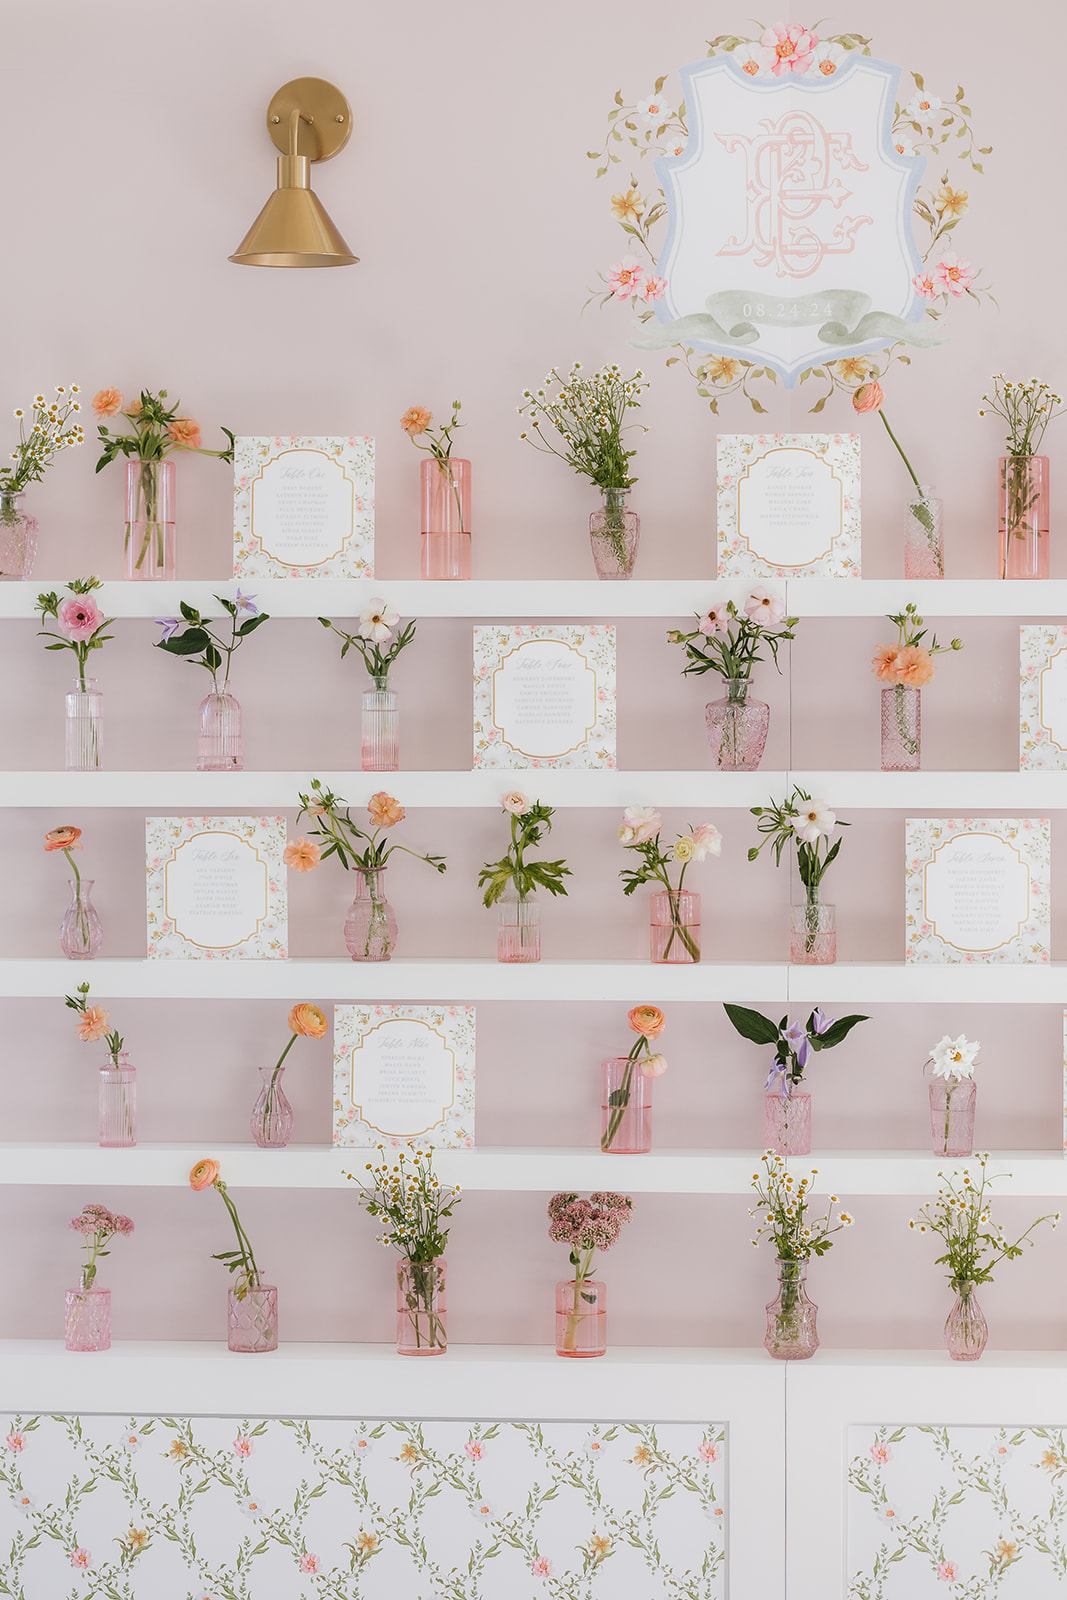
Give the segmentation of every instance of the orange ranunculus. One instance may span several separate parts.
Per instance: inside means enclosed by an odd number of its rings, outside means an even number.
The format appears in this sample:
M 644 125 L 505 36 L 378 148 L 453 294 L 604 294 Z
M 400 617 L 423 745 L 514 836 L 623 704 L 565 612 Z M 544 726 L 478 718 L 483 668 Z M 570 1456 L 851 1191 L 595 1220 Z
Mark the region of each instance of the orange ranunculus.
M 288 1024 L 293 1034 L 306 1036 L 315 1039 L 320 1039 L 325 1036 L 328 1026 L 326 1017 L 320 1009 L 311 1003 L 299 1003 L 290 1010 Z
M 392 797 L 382 790 L 370 797 L 367 808 L 372 821 L 378 827 L 389 828 L 405 818 L 404 808 Z
M 80 1014 L 76 1025 L 79 1038 L 84 1042 L 96 1042 L 106 1037 L 110 1027 L 110 1012 L 101 1006 L 89 1006 Z
M 889 646 L 880 646 L 872 660 L 872 668 L 875 673 L 883 682 L 894 684 L 899 681 L 896 675 L 895 665 L 899 646 L 891 645 Z
M 81 838 L 82 832 L 80 828 L 70 825 L 64 825 L 56 828 L 46 833 L 44 843 L 45 852 L 82 848 L 77 841 Z
M 873 380 L 860 386 L 853 394 L 853 402 L 854 410 L 859 414 L 880 410 L 884 400 L 884 392 L 878 383 Z
M 200 1191 L 214 1184 L 219 1176 L 219 1164 L 214 1160 L 203 1158 L 192 1167 L 189 1177 L 190 1186 L 195 1191 Z
M 168 429 L 168 437 L 178 446 L 184 448 L 199 449 L 201 445 L 201 431 L 198 423 L 193 418 L 177 417 Z
M 131 418 L 139 417 L 143 409 L 142 399 L 138 396 L 131 400 L 124 408 L 124 414 Z
M 920 688 L 928 683 L 934 675 L 935 667 L 927 649 L 919 644 L 905 647 L 897 652 L 895 664 L 896 682 L 911 687 Z
M 98 419 L 111 417 L 119 413 L 122 409 L 123 399 L 121 392 L 113 387 L 107 387 L 97 392 L 92 401 L 92 408 L 95 415 Z
M 317 867 L 321 860 L 321 850 L 319 846 L 305 837 L 299 837 L 294 841 L 287 844 L 283 852 L 283 861 L 286 866 L 300 873 L 306 873 Z
M 628 1024 L 633 1031 L 649 1039 L 657 1039 L 665 1024 L 664 1015 L 658 1007 L 646 1004 L 635 1007 L 628 1014 Z
M 428 409 L 418 406 L 411 406 L 401 418 L 400 425 L 403 431 L 410 437 L 414 437 L 425 432 L 432 419 L 432 414 Z

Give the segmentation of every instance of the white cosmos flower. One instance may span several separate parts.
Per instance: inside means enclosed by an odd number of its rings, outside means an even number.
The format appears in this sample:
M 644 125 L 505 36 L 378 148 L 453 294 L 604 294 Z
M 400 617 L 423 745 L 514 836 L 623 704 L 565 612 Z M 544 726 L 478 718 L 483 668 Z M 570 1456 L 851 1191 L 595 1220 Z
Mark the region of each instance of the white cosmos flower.
M 641 120 L 648 125 L 661 124 L 669 120 L 673 114 L 671 107 L 662 96 L 652 95 L 638 102 L 636 108 L 637 113 Z
M 980 1048 L 980 1041 L 968 1041 L 963 1033 L 954 1040 L 946 1034 L 931 1048 L 930 1060 L 936 1075 L 946 1078 L 960 1079 L 973 1076 L 975 1060 Z
M 387 601 L 375 597 L 360 614 L 360 636 L 375 643 L 383 643 L 389 640 L 393 629 L 399 621 L 399 614 L 389 609 Z
M 799 840 L 805 843 L 814 844 L 820 836 L 829 837 L 836 824 L 836 816 L 829 809 L 825 801 L 815 798 L 805 803 L 795 824 L 795 831 Z

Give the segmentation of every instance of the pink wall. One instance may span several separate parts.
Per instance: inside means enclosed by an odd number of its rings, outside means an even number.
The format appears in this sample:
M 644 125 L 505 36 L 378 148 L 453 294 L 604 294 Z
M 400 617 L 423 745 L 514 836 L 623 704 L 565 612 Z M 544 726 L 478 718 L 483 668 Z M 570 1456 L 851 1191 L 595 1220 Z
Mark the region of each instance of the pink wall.
M 87 10 L 73 0 L 42 0 L 4 15 L 0 85 L 12 135 L 33 153 L 7 164 L 3 406 L 60 381 L 169 388 L 214 433 L 360 431 L 378 437 L 378 569 L 383 583 L 418 573 L 417 466 L 396 421 L 408 404 L 464 401 L 463 451 L 475 461 L 474 576 L 590 576 L 584 525 L 594 497 L 564 467 L 519 445 L 516 400 L 553 363 L 643 362 L 651 375 L 634 502 L 644 521 L 639 577 L 711 577 L 715 432 L 755 425 L 739 401 L 712 418 L 685 376 L 631 350 L 625 311 L 579 313 L 596 270 L 619 257 L 618 235 L 584 152 L 598 143 L 616 87 L 637 96 L 744 16 L 682 0 L 654 14 L 636 0 L 597 4 L 357 7 L 331 0 L 299 15 L 278 0 Z M 1030 39 L 1023 72 L 992 0 L 958 13 L 911 0 L 857 0 L 834 24 L 872 35 L 876 53 L 920 70 L 939 94 L 965 83 L 981 141 L 997 148 L 973 183 L 964 254 L 983 265 L 1001 307 L 955 306 L 945 347 L 920 354 L 887 383 L 889 413 L 922 476 L 945 496 L 948 575 L 994 577 L 996 422 L 976 416 L 992 371 L 1067 382 L 1053 299 L 1063 224 L 1048 204 L 1049 164 L 1034 154 L 1032 107 L 1058 103 L 1067 19 L 1047 1 L 1014 7 L 1012 40 Z M 815 1065 L 819 1142 L 831 1147 L 923 1147 L 924 1052 L 945 1029 L 983 1038 L 978 1143 L 996 1148 L 1057 1148 L 1060 1135 L 1060 1014 L 1056 1007 L 878 1007 L 846 1046 Z M 746 1201 L 641 1197 L 636 1223 L 607 1265 L 617 1342 L 756 1343 L 773 1266 L 750 1249 Z M 622 1007 L 479 1007 L 479 1138 L 489 1143 L 588 1143 L 593 1138 L 597 1059 L 618 1045 Z M 141 1071 L 142 1138 L 240 1139 L 260 1057 L 276 1048 L 281 1006 L 115 1004 Z M 244 1210 L 284 1293 L 284 1337 L 389 1338 L 389 1261 L 348 1195 L 254 1192 Z M 353 101 L 357 128 L 348 151 L 315 174 L 315 186 L 363 264 L 322 273 L 242 271 L 226 261 L 274 182 L 264 107 L 282 81 L 306 73 L 333 77 Z M 239 659 L 234 680 L 246 712 L 248 766 L 309 772 L 353 764 L 360 680 L 313 621 L 271 622 Z M 119 1335 L 215 1337 L 223 1291 L 217 1207 L 186 1194 L 144 1190 L 98 1196 L 136 1215 L 138 1235 L 109 1262 Z M 1 955 L 54 953 L 63 863 L 40 858 L 39 834 L 61 820 L 82 823 L 111 955 L 143 952 L 141 814 L 119 811 L 68 816 L 9 812 L 0 842 Z M 865 666 L 887 627 L 864 620 L 805 622 L 791 657 L 791 681 L 759 678 L 775 712 L 767 767 L 874 767 L 878 687 Z M 857 1199 L 860 1226 L 814 1272 L 826 1344 L 932 1345 L 945 1311 L 940 1271 L 902 1227 L 911 1202 Z M 544 1196 L 469 1196 L 453 1233 L 453 1332 L 458 1339 L 548 1339 L 549 1286 L 563 1263 L 544 1235 Z M 762 1062 L 725 1027 L 719 1007 L 676 1006 L 670 1014 L 671 1071 L 658 1087 L 657 1143 L 750 1148 L 758 1143 Z M 1016 622 L 946 623 L 968 643 L 923 699 L 927 766 L 1011 769 L 1017 765 Z M 446 879 L 400 857 L 392 875 L 406 955 L 490 955 L 493 927 L 473 888 L 478 865 L 498 849 L 503 823 L 485 812 L 412 812 L 406 836 L 450 856 Z M 149 648 L 156 630 L 131 621 L 96 664 L 107 698 L 109 766 L 188 767 L 201 677 Z M 3 1002 L 4 1138 L 74 1138 L 92 1124 L 92 1072 L 59 1003 Z M 662 621 L 625 621 L 619 626 L 620 766 L 704 768 L 702 710 L 710 682 L 681 681 Z M 646 949 L 643 907 L 620 898 L 613 812 L 562 813 L 552 840 L 576 870 L 570 899 L 544 910 L 549 954 L 636 958 Z M 469 623 L 427 620 L 399 668 L 405 765 L 429 769 L 470 765 Z M 43 529 L 39 578 L 120 573 L 121 469 L 94 477 L 95 449 L 66 454 L 32 498 Z M 745 863 L 753 822 L 743 811 L 713 812 L 726 840 L 723 859 L 702 869 L 711 959 L 783 960 L 789 881 L 768 862 Z M 902 942 L 902 812 L 856 813 L 834 884 L 845 960 L 898 960 Z M 51 1335 L 74 1254 L 62 1224 L 87 1193 L 0 1191 L 10 1295 L 0 1333 Z M 0 736 L 11 768 L 58 767 L 66 659 L 44 653 L 29 622 L 0 626 Z M 1000 1348 L 1058 1345 L 1066 1311 L 1059 1234 L 1003 1273 L 986 1306 Z M 230 569 L 229 472 L 218 463 L 190 458 L 178 469 L 182 576 L 224 579 Z M 899 575 L 904 472 L 875 418 L 863 418 L 865 572 Z M 347 884 L 331 869 L 290 885 L 293 953 L 335 955 Z M 306 1047 L 291 1071 L 300 1140 L 326 1140 L 327 1053 Z M 777 389 L 768 425 L 806 428 L 804 402 Z M 1065 466 L 1063 425 L 1048 434 L 1055 495 Z M 838 398 L 812 426 L 849 427 L 849 406 Z M 1064 909 L 1054 914 L 1054 956 L 1067 955 Z M 1001 1207 L 1006 1225 L 1041 1208 L 1015 1200 Z M 1067 575 L 1067 544 L 1053 544 L 1053 575 Z M 1059 849 L 1054 906 L 1067 907 Z

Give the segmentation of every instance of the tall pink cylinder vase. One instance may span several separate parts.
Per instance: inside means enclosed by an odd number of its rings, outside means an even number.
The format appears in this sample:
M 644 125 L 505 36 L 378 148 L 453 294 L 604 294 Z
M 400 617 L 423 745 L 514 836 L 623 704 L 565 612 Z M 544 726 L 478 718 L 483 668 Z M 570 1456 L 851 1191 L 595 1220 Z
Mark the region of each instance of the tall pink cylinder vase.
M 471 571 L 471 465 L 468 460 L 452 457 L 445 459 L 429 456 L 420 462 L 422 518 L 422 579 L 436 581 L 470 580 Z
M 447 1263 L 440 1257 L 433 1260 L 418 1262 L 405 1258 L 397 1262 L 397 1354 L 409 1356 L 432 1356 L 445 1353 L 447 1349 L 446 1311 Z
M 627 1057 L 615 1057 L 602 1060 L 602 1117 L 601 1148 L 604 1152 L 619 1154 L 647 1153 L 651 1148 L 651 1104 L 653 1080 L 642 1073 L 638 1064 Z
M 606 1353 L 606 1290 L 603 1282 L 588 1278 L 557 1282 L 555 1294 L 556 1353 L 560 1356 L 575 1358 L 597 1357 Z
M 1000 458 L 1000 577 L 1007 579 L 1046 579 L 1049 575 L 1049 503 L 1050 497 L 1049 458 L 1037 455 L 1014 455 Z
M 175 466 L 173 461 L 129 459 L 126 464 L 125 565 L 127 580 L 157 579 L 173 580 L 175 573 Z
M 938 1076 L 931 1079 L 929 1086 L 930 1120 L 933 1153 L 940 1156 L 969 1157 L 973 1154 L 976 1095 L 976 1083 L 972 1078 L 957 1079 Z

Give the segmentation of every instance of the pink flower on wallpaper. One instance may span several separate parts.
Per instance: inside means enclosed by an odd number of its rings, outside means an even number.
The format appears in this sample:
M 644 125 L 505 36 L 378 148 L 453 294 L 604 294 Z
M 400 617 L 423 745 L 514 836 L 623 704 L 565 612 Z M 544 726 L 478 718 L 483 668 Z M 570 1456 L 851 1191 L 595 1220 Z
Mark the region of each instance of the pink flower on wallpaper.
M 975 276 L 973 269 L 952 252 L 944 257 L 937 264 L 935 270 L 936 281 L 941 292 L 947 292 L 957 297 L 967 292 Z
M 485 1455 L 485 1445 L 479 1440 L 475 1439 L 471 1439 L 463 1447 L 464 1453 L 470 1461 L 475 1462 L 481 1461 Z
M 321 1570 L 321 1565 L 319 1557 L 315 1554 L 306 1552 L 299 1558 L 298 1567 L 300 1572 L 308 1574 L 318 1574 Z
M 927 271 L 916 275 L 912 280 L 912 288 L 917 295 L 923 298 L 933 299 L 941 292 L 938 288 L 932 273 Z
M 806 74 L 814 63 L 818 38 L 798 24 L 774 25 L 766 29 L 760 37 L 760 43 L 764 50 L 764 63 L 772 74 L 780 77 L 783 73 Z
M 88 1570 L 91 1563 L 91 1554 L 85 1547 L 77 1547 L 70 1553 L 70 1559 L 72 1567 L 79 1570 Z
M 21 1433 L 11 1432 L 5 1438 L 5 1446 L 12 1452 L 17 1454 L 22 1452 L 24 1448 L 24 1437 Z
M 646 276 L 644 267 L 635 257 L 628 255 L 608 269 L 607 280 L 611 293 L 617 298 L 627 298 L 642 292 Z
M 252 1440 L 247 1436 L 239 1435 L 233 1442 L 233 1449 L 236 1456 L 241 1459 L 247 1459 L 253 1453 L 254 1447 Z
M 544 1557 L 538 1557 L 533 1560 L 530 1569 L 533 1576 L 546 1578 L 551 1575 L 552 1565 L 550 1561 Z
M 647 302 L 655 301 L 661 299 L 667 286 L 665 278 L 652 274 L 647 277 L 642 289 L 642 298 Z
M 890 1460 L 892 1452 L 886 1444 L 879 1442 L 875 1442 L 870 1448 L 870 1455 L 873 1461 L 879 1465 L 884 1465 Z
M 35 1507 L 34 1497 L 23 1489 L 12 1495 L 11 1503 L 15 1511 L 20 1514 L 26 1514 Z
M 711 1464 L 718 1460 L 719 1452 L 717 1444 L 707 1441 L 703 1441 L 698 1447 L 698 1455 L 701 1461 L 706 1464 Z
M 936 1576 L 941 1582 L 952 1583 L 958 1582 L 959 1570 L 957 1564 L 948 1560 L 940 1562 L 936 1570 Z

